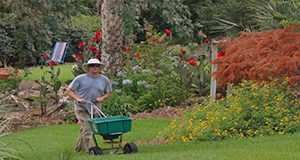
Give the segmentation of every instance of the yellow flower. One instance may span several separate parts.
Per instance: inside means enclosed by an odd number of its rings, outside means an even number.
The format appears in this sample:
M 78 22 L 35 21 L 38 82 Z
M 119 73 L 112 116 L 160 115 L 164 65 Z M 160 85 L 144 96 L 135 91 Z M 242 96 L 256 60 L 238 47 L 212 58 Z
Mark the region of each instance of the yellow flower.
M 282 131 L 280 131 L 279 134 L 282 135 L 285 133 Z
M 228 118 L 226 117 L 222 117 L 222 120 L 226 120 Z
M 242 139 L 244 136 L 244 135 L 241 131 L 240 136 Z
M 250 134 L 251 132 L 250 128 L 248 131 L 247 129 L 247 133 Z
M 272 135 L 276 133 L 274 132 L 273 130 L 271 133 Z
M 289 120 L 289 118 L 288 117 L 284 117 L 283 120 L 284 122 L 285 120 L 285 122 Z
M 242 110 L 243 109 L 240 108 L 236 109 L 236 113 L 240 113 Z
M 284 108 L 282 108 L 280 109 L 284 112 L 288 111 Z
M 184 136 L 182 136 L 181 139 L 181 141 L 185 143 L 186 141 L 187 143 L 187 138 Z
M 191 133 L 189 133 L 189 139 L 193 139 L 193 134 Z
M 189 125 L 192 126 L 193 124 L 193 120 L 191 118 L 189 121 Z

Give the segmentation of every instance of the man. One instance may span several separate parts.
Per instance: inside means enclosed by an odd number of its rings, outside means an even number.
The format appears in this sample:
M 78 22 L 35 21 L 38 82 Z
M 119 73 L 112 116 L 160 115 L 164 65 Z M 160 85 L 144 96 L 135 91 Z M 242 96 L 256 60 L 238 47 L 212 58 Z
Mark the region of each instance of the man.
M 94 147 L 94 142 L 92 136 L 92 132 L 87 121 L 90 117 L 91 111 L 91 105 L 87 101 L 93 102 L 100 103 L 111 96 L 112 88 L 111 82 L 106 76 L 102 75 L 100 67 L 105 65 L 97 59 L 91 59 L 82 66 L 83 70 L 87 72 L 86 74 L 82 74 L 76 77 L 70 84 L 67 90 L 68 95 L 75 100 L 75 114 L 81 125 L 80 132 L 75 149 L 78 152 L 83 150 L 89 153 L 89 148 Z M 93 113 L 97 113 L 94 110 Z

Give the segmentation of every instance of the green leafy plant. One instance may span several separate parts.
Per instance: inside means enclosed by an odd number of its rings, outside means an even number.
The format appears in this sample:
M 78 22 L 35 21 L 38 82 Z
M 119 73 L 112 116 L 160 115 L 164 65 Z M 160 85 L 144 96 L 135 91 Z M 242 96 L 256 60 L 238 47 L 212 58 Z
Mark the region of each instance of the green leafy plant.
M 60 70 L 59 67 L 56 73 L 55 72 L 54 67 L 50 66 L 51 70 L 49 71 L 45 71 L 41 77 L 41 79 L 40 81 L 36 81 L 40 84 L 40 96 L 38 97 L 31 97 L 36 100 L 40 103 L 41 111 L 41 115 L 45 115 L 47 111 L 46 110 L 48 100 L 51 98 L 55 100 L 55 104 L 58 104 L 59 99 L 58 92 L 62 84 L 59 79 L 60 74 Z M 54 97 L 49 97 L 48 94 L 48 90 L 50 87 L 53 92 L 54 92 Z M 50 75 L 50 81 L 46 80 L 46 77 L 49 73 Z
M 234 86 L 230 93 L 227 95 L 226 99 L 207 101 L 201 104 L 196 104 L 192 109 L 185 112 L 184 116 L 173 121 L 167 130 L 161 135 L 169 141 L 180 141 L 184 142 L 191 141 L 219 140 L 226 139 L 237 139 L 242 138 L 278 134 L 290 134 L 299 131 L 299 124 L 300 120 L 299 116 L 300 112 L 300 101 L 297 99 L 295 94 L 290 92 L 287 90 L 288 84 L 287 82 L 281 84 L 274 82 L 269 84 L 267 83 L 262 83 L 258 84 L 252 81 L 245 81 L 237 86 Z
M 102 107 L 103 112 L 109 115 L 124 115 L 128 116 L 132 113 L 137 113 L 139 109 L 138 109 L 136 100 L 131 96 L 130 95 L 126 95 L 126 93 L 119 94 L 115 92 L 113 92 L 112 96 L 101 104 L 101 109 Z

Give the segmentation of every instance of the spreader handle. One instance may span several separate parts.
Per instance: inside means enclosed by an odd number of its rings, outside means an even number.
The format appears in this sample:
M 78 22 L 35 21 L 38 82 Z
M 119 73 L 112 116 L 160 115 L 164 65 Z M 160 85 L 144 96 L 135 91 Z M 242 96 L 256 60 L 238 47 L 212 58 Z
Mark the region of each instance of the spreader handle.
M 93 119 L 93 107 L 96 111 L 97 113 L 100 117 L 104 116 L 102 117 L 107 117 L 94 103 L 90 101 L 86 101 L 86 102 L 91 104 L 91 119 Z

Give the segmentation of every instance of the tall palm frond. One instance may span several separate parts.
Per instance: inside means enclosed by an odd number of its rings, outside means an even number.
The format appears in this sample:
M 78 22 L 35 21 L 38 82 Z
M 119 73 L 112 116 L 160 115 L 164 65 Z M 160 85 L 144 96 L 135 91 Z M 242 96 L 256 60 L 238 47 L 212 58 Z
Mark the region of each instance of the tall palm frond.
M 208 26 L 209 26 L 209 33 L 214 37 L 230 36 L 234 37 L 238 35 L 238 33 L 242 31 L 251 32 L 256 29 L 256 25 L 252 15 L 254 14 L 254 10 L 250 7 L 250 2 L 248 1 L 239 1 L 231 0 L 233 1 L 223 2 L 216 9 L 220 8 L 220 13 L 216 13 L 213 17 L 213 19 L 203 23 Z
M 288 0 L 290 1 L 284 0 L 270 1 L 270 2 L 262 0 L 256 1 L 253 0 L 251 1 L 253 5 L 251 5 L 252 9 L 257 13 L 253 16 L 255 20 L 259 27 L 259 30 L 266 30 L 278 28 L 282 28 L 291 24 L 296 23 L 300 23 L 300 1 L 298 0 Z

